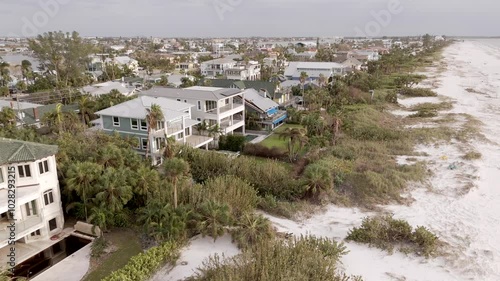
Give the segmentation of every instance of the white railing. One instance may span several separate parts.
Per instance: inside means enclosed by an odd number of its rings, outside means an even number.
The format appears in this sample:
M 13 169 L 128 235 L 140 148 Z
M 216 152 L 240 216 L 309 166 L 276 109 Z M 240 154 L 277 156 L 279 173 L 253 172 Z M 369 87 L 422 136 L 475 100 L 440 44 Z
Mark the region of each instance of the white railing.
M 31 229 L 35 230 L 36 229 L 32 229 L 43 222 L 43 221 L 41 216 L 34 216 L 22 221 L 16 221 L 15 223 L 15 227 L 16 239 L 20 239 L 19 234 L 21 234 Z M 0 223 L 0 242 L 3 242 L 9 239 L 11 231 L 9 228 L 10 224 L 11 223 L 7 222 L 4 221 Z

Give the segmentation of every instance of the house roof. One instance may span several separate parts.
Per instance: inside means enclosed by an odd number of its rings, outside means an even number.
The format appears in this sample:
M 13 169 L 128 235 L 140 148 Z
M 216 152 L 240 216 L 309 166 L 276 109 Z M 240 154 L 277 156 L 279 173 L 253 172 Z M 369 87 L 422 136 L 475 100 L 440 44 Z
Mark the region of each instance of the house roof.
M 130 95 L 134 90 L 135 89 L 130 89 L 125 86 L 122 82 L 103 82 L 105 83 L 96 84 L 88 86 L 83 87 L 83 91 L 89 93 L 94 96 L 99 96 L 104 94 L 108 94 L 113 90 L 117 90 L 122 94 L 126 96 Z
M 331 62 L 290 62 L 288 67 L 285 70 L 284 76 L 299 77 L 301 72 L 303 71 L 307 72 L 309 76 L 313 77 L 317 77 L 320 73 L 328 77 L 331 73 L 330 72 L 334 69 L 344 69 L 347 67 L 339 63 Z
M 30 109 L 35 108 L 43 106 L 43 105 L 25 102 L 10 101 L 4 100 L 0 100 L 0 110 L 1 112 L 4 107 L 8 107 L 13 109 L 16 110 L 21 109 L 19 110 Z
M 195 87 L 183 88 L 179 89 L 175 88 L 155 87 L 146 91 L 144 91 L 139 95 L 144 96 L 162 97 L 176 99 L 183 99 L 206 100 L 221 100 L 241 93 L 241 89 L 211 87 L 193 86 Z
M 228 88 L 234 85 L 235 86 L 242 90 L 252 88 L 258 91 L 262 89 L 266 90 L 270 96 L 274 95 L 276 89 L 276 85 L 274 83 L 265 81 L 259 81 L 241 80 L 219 79 L 214 79 L 212 80 L 211 81 L 213 86 L 225 88 Z
M 265 98 L 258 93 L 255 89 L 248 89 L 244 91 L 244 97 L 246 102 L 253 105 L 263 112 L 265 113 L 271 109 L 276 108 L 279 106 L 277 103 L 272 100 L 268 98 Z
M 177 119 L 186 114 L 184 111 L 188 110 L 195 105 L 193 105 L 166 98 L 145 96 L 141 96 L 137 98 L 111 107 L 100 111 L 96 113 L 97 115 L 139 119 L 145 119 L 148 113 L 147 109 L 151 109 L 151 105 L 156 104 L 160 106 L 166 121 Z
M 58 146 L 27 142 L 12 139 L 0 138 L 0 145 L 3 149 L 0 149 L 0 165 L 8 164 L 25 162 L 29 162 L 48 157 L 56 154 L 58 150 Z
M 35 115 L 34 110 L 32 109 L 27 109 L 21 111 L 25 113 L 24 114 L 23 123 L 30 125 L 38 123 L 44 116 L 46 114 L 55 110 L 57 105 L 58 104 L 48 104 L 50 105 L 46 105 L 39 107 L 37 107 L 38 115 L 38 122 L 37 120 L 34 115 Z M 70 104 L 68 105 L 63 105 L 61 109 L 63 113 L 64 112 L 78 111 L 80 109 L 79 108 L 78 104 Z

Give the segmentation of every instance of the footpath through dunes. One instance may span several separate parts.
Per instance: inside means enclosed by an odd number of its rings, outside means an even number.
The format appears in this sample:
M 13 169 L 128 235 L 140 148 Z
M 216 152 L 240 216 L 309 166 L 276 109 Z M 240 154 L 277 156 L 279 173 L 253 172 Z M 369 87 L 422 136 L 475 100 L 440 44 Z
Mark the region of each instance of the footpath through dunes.
M 396 252 L 392 255 L 377 249 L 354 243 L 346 243 L 349 253 L 341 260 L 347 274 L 361 275 L 365 281 L 399 280 L 414 281 L 435 280 L 471 280 L 494 281 L 500 280 L 500 189 L 500 50 L 481 42 L 461 42 L 448 47 L 443 54 L 448 69 L 430 69 L 428 75 L 431 79 L 425 83 L 438 86 L 434 89 L 440 96 L 436 98 L 412 98 L 401 102 L 406 108 L 421 103 L 440 103 L 444 99 L 454 104 L 452 108 L 440 113 L 439 118 L 445 118 L 451 114 L 459 121 L 474 117 L 483 123 L 480 129 L 486 139 L 456 140 L 430 145 L 418 145 L 417 150 L 428 155 L 420 159 L 428 162 L 428 167 L 432 174 L 427 185 L 415 185 L 409 195 L 415 200 L 409 206 L 395 205 L 381 207 L 386 211 L 393 213 L 395 218 L 407 220 L 414 227 L 420 225 L 426 226 L 446 243 L 446 255 L 436 258 L 426 259 Z M 363 217 L 375 215 L 355 209 L 348 209 L 329 206 L 325 211 L 298 222 L 268 216 L 279 230 L 297 235 L 310 234 L 343 240 L 351 227 L 360 225 Z M 466 151 L 480 152 L 480 157 L 463 157 Z M 406 116 L 404 108 L 397 115 Z M 422 118 L 423 123 L 430 121 Z

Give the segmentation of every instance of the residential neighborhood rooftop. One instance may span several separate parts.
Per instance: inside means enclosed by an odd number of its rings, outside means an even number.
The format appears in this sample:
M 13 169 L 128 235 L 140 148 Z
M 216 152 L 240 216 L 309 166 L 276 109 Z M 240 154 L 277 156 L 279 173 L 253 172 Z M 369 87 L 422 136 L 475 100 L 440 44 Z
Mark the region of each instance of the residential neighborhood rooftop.
M 48 145 L 30 142 L 21 141 L 12 139 L 0 138 L 0 165 L 33 161 L 57 154 L 58 147 L 53 145 Z
M 142 96 L 150 96 L 163 97 L 183 99 L 200 99 L 205 100 L 214 99 L 219 100 L 242 93 L 240 89 L 228 88 L 209 87 L 197 86 L 181 89 L 177 88 L 171 88 L 155 87 L 149 90 L 145 91 L 140 94 Z
M 145 119 L 148 113 L 146 109 L 150 109 L 153 104 L 157 104 L 161 107 L 165 119 L 168 120 L 179 118 L 185 113 L 182 112 L 188 110 L 195 105 L 193 105 L 167 98 L 146 96 L 141 96 L 137 98 L 111 107 L 95 113 L 98 115 L 130 118 Z

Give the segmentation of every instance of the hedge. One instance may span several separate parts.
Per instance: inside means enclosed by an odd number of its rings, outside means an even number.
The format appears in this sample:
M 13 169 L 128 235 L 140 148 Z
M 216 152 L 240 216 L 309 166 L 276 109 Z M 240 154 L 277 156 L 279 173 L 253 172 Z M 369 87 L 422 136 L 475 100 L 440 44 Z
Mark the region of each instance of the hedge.
M 180 257 L 180 249 L 184 244 L 173 241 L 168 241 L 161 245 L 150 249 L 131 258 L 129 262 L 122 268 L 111 273 L 110 275 L 103 279 L 103 281 L 145 281 L 149 279 L 153 273 L 157 271 L 162 266 L 167 263 L 173 263 Z

